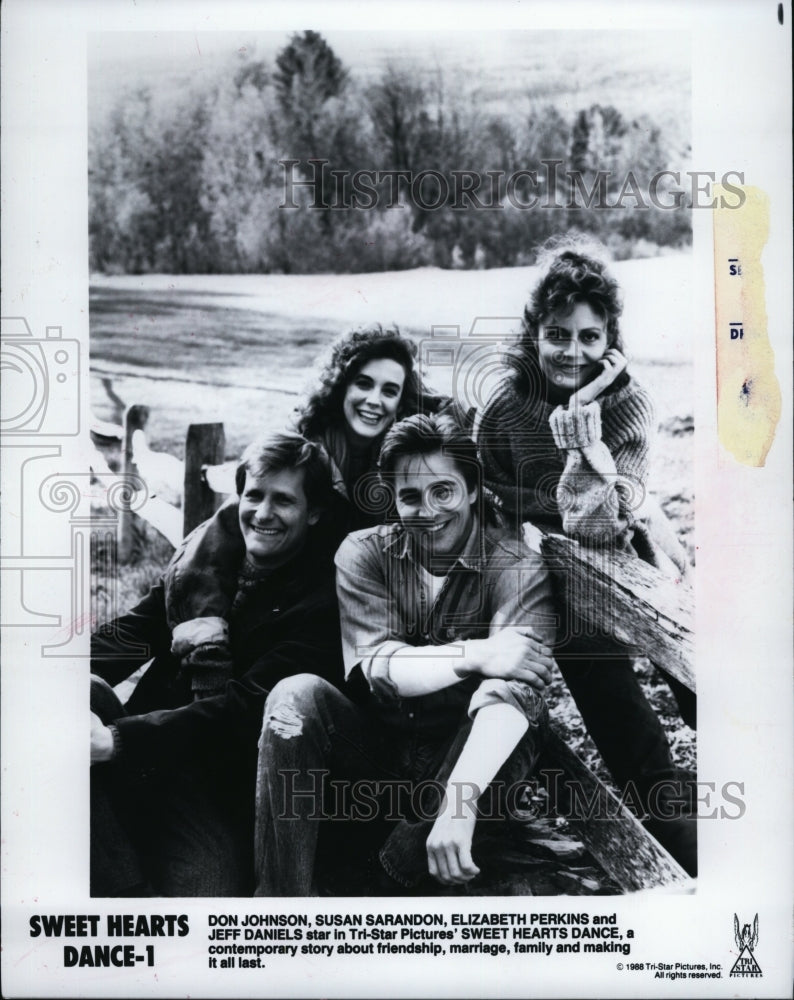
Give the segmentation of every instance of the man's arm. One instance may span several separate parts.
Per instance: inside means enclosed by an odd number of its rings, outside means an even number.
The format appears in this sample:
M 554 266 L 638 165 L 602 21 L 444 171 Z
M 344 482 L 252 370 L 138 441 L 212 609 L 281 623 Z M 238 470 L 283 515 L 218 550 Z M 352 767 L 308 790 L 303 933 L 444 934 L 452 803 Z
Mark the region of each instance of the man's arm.
M 471 855 L 472 838 L 477 817 L 476 801 L 491 782 L 529 727 L 527 717 L 506 702 L 489 705 L 478 711 L 468 738 L 448 780 L 444 802 L 427 841 L 428 870 L 431 876 L 445 884 L 467 882 L 480 872 Z
M 317 674 L 336 684 L 341 684 L 339 616 L 331 584 L 320 588 L 309 598 L 283 614 L 271 647 L 262 652 L 240 678 L 228 682 L 222 693 L 177 708 L 121 718 L 115 724 L 118 735 L 118 758 L 129 768 L 145 770 L 166 766 L 175 759 L 198 761 L 217 760 L 219 754 L 246 748 L 257 739 L 261 727 L 263 706 L 269 691 L 283 677 L 305 672 Z M 112 734 L 99 734 L 98 739 L 107 750 L 107 736 Z
M 130 676 L 140 666 L 158 654 L 169 652 L 171 644 L 171 633 L 166 620 L 164 588 L 161 579 L 132 610 L 100 626 L 91 636 L 91 671 L 113 686 Z
M 542 691 L 550 680 L 554 663 L 551 649 L 532 635 L 513 628 L 505 628 L 483 639 L 472 639 L 443 646 L 403 647 L 392 654 L 380 669 L 387 669 L 390 679 L 400 697 L 415 697 L 425 695 L 457 683 L 465 677 L 473 674 L 496 679 L 520 681 Z
M 502 614 L 500 628 L 487 638 L 466 640 L 443 645 L 413 646 L 405 643 L 400 632 L 402 625 L 396 594 L 397 581 L 388 579 L 385 568 L 387 564 L 378 554 L 376 536 L 358 533 L 345 539 L 336 554 L 337 592 L 339 598 L 345 668 L 348 676 L 359 665 L 372 690 L 388 696 L 405 697 L 423 696 L 454 685 L 470 674 L 519 681 L 541 689 L 548 683 L 554 663 L 550 649 L 531 625 L 521 626 L 527 616 L 517 614 L 518 603 Z M 496 595 L 495 604 L 503 603 L 500 595 Z M 514 622 L 518 627 L 501 629 Z
M 166 609 L 168 624 L 172 629 L 180 624 L 203 618 L 227 618 L 236 590 L 240 566 L 245 556 L 245 547 L 238 521 L 239 511 L 239 496 L 231 495 L 211 517 L 196 528 L 185 538 L 172 557 L 167 570 L 168 594 Z
M 523 679 L 491 680 L 485 678 L 472 699 L 470 714 L 474 714 L 472 729 L 448 780 L 445 800 L 427 842 L 428 870 L 433 877 L 445 884 L 470 881 L 479 871 L 471 856 L 472 839 L 477 816 L 476 802 L 513 752 L 532 721 L 539 725 L 546 712 L 536 684 L 529 687 Z M 522 628 L 528 628 L 551 644 L 554 640 L 554 617 L 548 576 L 541 559 L 521 542 L 501 543 L 486 573 L 492 617 L 488 642 L 496 642 Z

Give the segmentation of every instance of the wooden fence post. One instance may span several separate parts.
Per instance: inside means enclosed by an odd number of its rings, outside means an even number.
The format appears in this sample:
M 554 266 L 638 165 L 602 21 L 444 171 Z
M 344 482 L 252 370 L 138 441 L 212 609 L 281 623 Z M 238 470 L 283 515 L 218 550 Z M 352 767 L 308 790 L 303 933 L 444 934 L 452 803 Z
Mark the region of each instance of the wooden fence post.
M 139 475 L 137 467 L 134 463 L 132 449 L 132 441 L 135 431 L 144 429 L 149 419 L 149 406 L 135 404 L 127 408 L 124 417 L 124 438 L 122 444 L 122 475 Z M 118 558 L 121 563 L 128 563 L 135 550 L 136 544 L 135 513 L 130 509 L 131 499 L 129 504 L 125 504 L 118 512 Z
M 224 461 L 225 441 L 224 425 L 220 422 L 210 424 L 191 424 L 188 429 L 185 456 L 185 472 L 183 502 L 183 530 L 185 536 L 199 524 L 211 516 L 219 504 L 219 497 L 210 487 L 202 473 L 202 466 L 220 464 Z

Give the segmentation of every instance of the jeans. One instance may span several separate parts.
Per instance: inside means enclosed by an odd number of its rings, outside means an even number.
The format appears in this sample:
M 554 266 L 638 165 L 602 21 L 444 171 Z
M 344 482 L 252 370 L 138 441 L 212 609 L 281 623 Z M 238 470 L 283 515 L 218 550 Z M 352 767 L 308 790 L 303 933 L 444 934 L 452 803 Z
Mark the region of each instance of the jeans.
M 251 795 L 241 796 L 233 775 L 225 783 L 216 776 L 198 773 L 183 767 L 169 768 L 167 762 L 154 774 L 138 773 L 123 757 L 123 747 L 120 759 L 91 766 L 91 833 L 90 878 L 92 896 L 249 896 L 253 887 L 250 838 L 252 829 Z M 109 684 L 99 678 L 92 678 L 91 707 L 106 724 L 127 714 Z
M 392 880 L 407 888 L 416 885 L 427 873 L 426 842 L 441 803 L 443 788 L 469 735 L 471 724 L 465 714 L 455 732 L 417 734 L 401 732 L 379 725 L 375 718 L 318 676 L 303 674 L 282 680 L 271 693 L 266 704 L 259 751 L 256 798 L 255 862 L 258 896 L 302 896 L 316 893 L 315 862 L 321 821 L 337 816 L 338 796 L 342 783 L 353 797 L 366 787 L 374 793 L 364 801 L 364 811 L 393 819 L 391 831 L 379 851 L 379 861 Z M 539 698 L 528 730 L 499 772 L 491 789 L 527 778 L 536 764 L 547 719 L 545 703 Z M 411 809 L 395 808 L 395 792 L 402 788 L 411 800 Z M 484 824 L 475 826 L 475 841 Z M 392 793 L 387 805 L 383 791 Z M 350 818 L 350 812 L 344 810 L 340 818 Z M 333 800 L 329 793 L 336 779 Z

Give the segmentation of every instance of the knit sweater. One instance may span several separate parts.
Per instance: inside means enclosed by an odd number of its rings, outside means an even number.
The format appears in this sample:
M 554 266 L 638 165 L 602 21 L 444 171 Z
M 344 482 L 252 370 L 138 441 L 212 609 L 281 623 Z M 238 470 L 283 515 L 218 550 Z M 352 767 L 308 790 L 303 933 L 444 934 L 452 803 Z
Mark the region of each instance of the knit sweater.
M 550 531 L 562 531 L 587 543 L 608 543 L 619 549 L 633 549 L 649 562 L 659 564 L 659 548 L 683 571 L 686 561 L 668 526 L 657 533 L 650 525 L 645 512 L 652 506 L 646 497 L 650 436 L 655 423 L 653 404 L 647 392 L 630 377 L 617 388 L 593 402 L 570 409 L 521 394 L 512 380 L 507 381 L 487 405 L 479 425 L 478 438 L 486 485 L 497 497 L 505 514 L 517 529 L 526 520 Z M 661 514 L 659 510 L 653 518 L 657 523 Z

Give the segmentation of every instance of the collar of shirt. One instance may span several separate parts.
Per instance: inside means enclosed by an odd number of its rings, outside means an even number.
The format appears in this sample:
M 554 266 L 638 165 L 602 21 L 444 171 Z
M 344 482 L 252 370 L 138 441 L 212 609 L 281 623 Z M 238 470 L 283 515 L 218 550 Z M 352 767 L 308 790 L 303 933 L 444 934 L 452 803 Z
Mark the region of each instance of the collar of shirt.
M 477 572 L 483 572 L 488 552 L 487 532 L 482 526 L 479 518 L 475 516 L 472 529 L 463 550 L 446 570 L 445 575 L 452 571 L 456 565 L 460 565 L 467 569 Z M 383 551 L 398 559 L 406 559 L 412 563 L 419 564 L 414 552 L 413 537 L 402 525 L 397 525 L 392 535 L 386 542 Z

